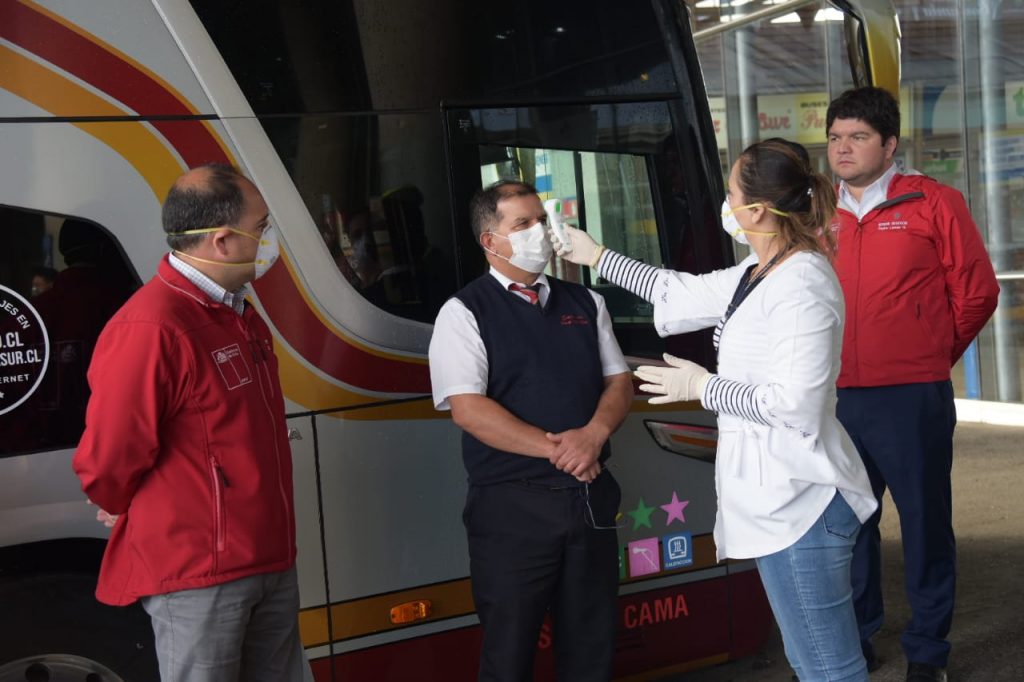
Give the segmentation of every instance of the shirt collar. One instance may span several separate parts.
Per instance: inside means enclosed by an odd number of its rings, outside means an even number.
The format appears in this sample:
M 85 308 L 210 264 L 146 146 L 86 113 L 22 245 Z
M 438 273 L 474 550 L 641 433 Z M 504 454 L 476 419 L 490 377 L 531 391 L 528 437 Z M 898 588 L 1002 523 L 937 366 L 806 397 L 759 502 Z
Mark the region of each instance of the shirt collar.
M 172 252 L 169 256 L 168 261 L 171 266 L 207 295 L 213 301 L 228 306 L 240 315 L 244 312 L 244 300 L 248 292 L 248 288 L 244 286 L 233 292 L 228 291 L 206 275 L 182 259 Z
M 896 164 L 892 162 L 888 169 L 878 178 L 863 190 L 860 201 L 856 200 L 851 193 L 845 180 L 840 182 L 839 193 L 839 206 L 861 218 L 887 199 L 889 187 L 893 178 L 898 171 Z
M 489 272 L 501 284 L 504 289 L 508 290 L 509 286 L 514 283 L 523 286 L 528 286 L 522 282 L 517 282 L 507 277 L 498 271 L 492 266 Z M 544 288 L 550 288 L 546 276 L 542 271 L 533 285 L 540 285 Z

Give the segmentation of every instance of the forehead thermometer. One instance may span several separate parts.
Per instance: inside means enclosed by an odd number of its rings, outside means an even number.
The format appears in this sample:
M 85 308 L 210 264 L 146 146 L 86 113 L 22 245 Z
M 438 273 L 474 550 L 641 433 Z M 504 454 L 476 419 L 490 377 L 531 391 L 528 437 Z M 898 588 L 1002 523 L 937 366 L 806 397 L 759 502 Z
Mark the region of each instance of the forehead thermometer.
M 572 244 L 565 231 L 565 223 L 561 211 L 561 201 L 558 199 L 550 199 L 544 202 L 544 207 L 548 217 L 548 226 L 552 229 L 556 236 L 563 246 L 565 252 L 571 251 Z

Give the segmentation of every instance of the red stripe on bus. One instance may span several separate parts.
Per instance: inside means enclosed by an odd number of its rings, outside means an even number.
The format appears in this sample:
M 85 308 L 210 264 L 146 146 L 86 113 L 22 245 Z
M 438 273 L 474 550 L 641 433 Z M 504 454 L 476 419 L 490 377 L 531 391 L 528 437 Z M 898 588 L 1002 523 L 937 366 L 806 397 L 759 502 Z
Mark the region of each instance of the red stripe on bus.
M 107 94 L 142 116 L 194 116 L 195 112 L 157 80 L 104 47 L 30 6 L 17 2 L 0 2 L 0 36 L 62 69 Z M 230 162 L 223 150 L 200 120 L 154 121 L 150 123 L 171 143 L 189 167 L 208 162 Z
M 306 303 L 284 264 L 280 262 L 252 285 L 269 317 L 284 340 L 308 362 L 330 376 L 353 387 L 374 391 L 396 393 L 431 393 L 429 371 L 425 363 L 403 361 L 374 354 L 345 341 L 327 328 Z

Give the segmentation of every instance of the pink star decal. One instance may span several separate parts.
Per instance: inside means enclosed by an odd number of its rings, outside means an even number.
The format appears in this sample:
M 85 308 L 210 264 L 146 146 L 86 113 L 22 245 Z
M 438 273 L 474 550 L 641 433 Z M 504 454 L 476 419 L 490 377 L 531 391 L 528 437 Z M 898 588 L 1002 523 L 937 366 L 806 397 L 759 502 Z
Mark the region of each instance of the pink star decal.
M 688 506 L 689 500 L 679 501 L 676 491 L 673 491 L 672 499 L 671 503 L 659 507 L 666 512 L 668 517 L 665 525 L 670 525 L 677 518 L 681 523 L 685 523 L 684 509 Z

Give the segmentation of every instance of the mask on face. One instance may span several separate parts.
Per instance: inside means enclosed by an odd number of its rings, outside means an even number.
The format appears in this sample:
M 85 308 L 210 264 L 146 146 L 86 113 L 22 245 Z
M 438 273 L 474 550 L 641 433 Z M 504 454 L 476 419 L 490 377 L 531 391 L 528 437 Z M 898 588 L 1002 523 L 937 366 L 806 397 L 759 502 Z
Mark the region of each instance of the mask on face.
M 275 229 L 272 225 L 268 226 L 259 237 L 230 227 L 226 228 L 232 232 L 245 236 L 258 242 L 257 252 L 253 261 L 235 262 L 228 262 L 214 261 L 197 257 L 180 251 L 175 252 L 189 259 L 214 265 L 231 266 L 254 266 L 255 274 L 253 279 L 258 279 L 270 269 L 279 257 L 279 245 Z M 174 233 L 182 235 L 201 234 L 210 233 L 223 228 L 220 227 L 181 231 Z
M 762 206 L 763 204 L 759 203 L 755 203 L 742 206 L 732 209 L 726 199 L 722 205 L 722 222 L 723 230 L 727 232 L 734 240 L 741 244 L 749 245 L 749 241 L 747 235 L 776 236 L 779 232 L 768 232 L 744 230 L 740 225 L 735 215 L 736 211 Z M 774 214 L 785 217 L 789 214 L 767 206 L 765 209 Z
M 273 225 L 269 225 L 260 236 L 254 263 L 255 271 L 255 278 L 257 279 L 264 275 L 276 262 L 279 257 L 279 244 L 276 231 Z
M 507 237 L 492 231 L 494 235 L 508 239 L 511 243 L 513 255 L 509 259 L 488 249 L 490 253 L 507 260 L 513 265 L 525 271 L 532 273 L 541 273 L 549 262 L 553 254 L 553 250 L 543 225 L 539 222 L 525 230 L 515 232 Z
M 722 226 L 724 231 L 737 242 L 747 246 L 749 242 L 747 238 L 727 200 L 724 200 L 722 206 L 721 212 L 722 218 Z

